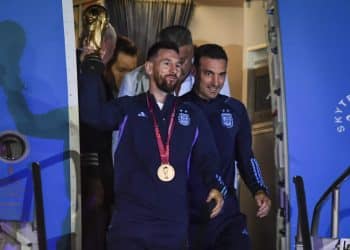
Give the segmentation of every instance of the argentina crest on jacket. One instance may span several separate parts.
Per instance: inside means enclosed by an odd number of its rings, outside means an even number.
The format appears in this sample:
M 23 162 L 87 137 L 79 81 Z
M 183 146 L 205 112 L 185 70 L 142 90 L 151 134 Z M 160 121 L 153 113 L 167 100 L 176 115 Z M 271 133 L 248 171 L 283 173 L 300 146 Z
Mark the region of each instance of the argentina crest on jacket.
M 187 110 L 183 110 L 181 108 L 178 114 L 178 117 L 177 117 L 179 124 L 183 125 L 184 126 L 189 126 L 191 121 L 190 115 L 189 115 Z
M 221 122 L 224 127 L 228 128 L 232 128 L 234 124 L 232 113 L 228 112 L 230 111 L 228 110 L 223 109 L 221 113 Z

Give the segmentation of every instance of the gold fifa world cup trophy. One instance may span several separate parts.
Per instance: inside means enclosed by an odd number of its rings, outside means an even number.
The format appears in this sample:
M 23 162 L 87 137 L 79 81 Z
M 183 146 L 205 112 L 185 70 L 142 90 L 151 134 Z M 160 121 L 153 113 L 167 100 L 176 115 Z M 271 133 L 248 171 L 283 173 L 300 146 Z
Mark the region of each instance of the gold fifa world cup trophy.
M 104 65 L 101 59 L 100 51 L 103 40 L 104 33 L 109 22 L 107 11 L 103 6 L 99 5 L 93 5 L 86 8 L 83 13 L 82 20 L 83 28 L 80 40 L 80 44 L 82 47 L 83 53 L 83 57 L 82 66 L 84 69 L 102 72 L 104 68 Z

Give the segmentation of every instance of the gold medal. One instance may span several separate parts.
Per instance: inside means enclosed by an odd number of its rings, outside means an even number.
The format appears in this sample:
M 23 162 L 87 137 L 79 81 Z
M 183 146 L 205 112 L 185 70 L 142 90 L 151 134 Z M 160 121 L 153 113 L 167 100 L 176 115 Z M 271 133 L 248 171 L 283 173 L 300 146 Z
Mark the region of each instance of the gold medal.
M 158 148 L 161 162 L 161 164 L 158 168 L 157 173 L 159 179 L 164 182 L 169 182 L 173 180 L 175 176 L 175 171 L 174 167 L 169 164 L 170 146 L 170 140 L 173 134 L 174 127 L 174 123 L 176 107 L 176 102 L 174 102 L 174 104 L 170 117 L 168 129 L 168 134 L 167 139 L 165 145 L 163 142 L 161 136 L 160 130 L 154 112 L 153 107 L 150 102 L 149 99 L 149 94 L 146 95 L 147 105 L 150 113 L 153 119 L 153 124 Z
M 158 169 L 157 172 L 158 177 L 161 181 L 166 182 L 172 181 L 174 179 L 175 175 L 175 169 L 169 164 L 161 164 Z

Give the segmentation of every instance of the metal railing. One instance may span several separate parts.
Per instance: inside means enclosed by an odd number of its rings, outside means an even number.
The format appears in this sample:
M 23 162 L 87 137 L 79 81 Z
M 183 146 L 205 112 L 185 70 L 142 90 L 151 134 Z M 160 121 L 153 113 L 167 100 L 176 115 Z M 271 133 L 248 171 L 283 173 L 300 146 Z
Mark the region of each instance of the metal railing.
M 20 171 L 5 178 L 0 179 L 0 186 L 6 186 L 11 184 L 19 180 L 28 178 L 32 177 L 33 181 L 33 188 L 35 200 L 35 207 L 36 213 L 35 213 L 38 237 L 39 250 L 47 250 L 47 244 L 45 222 L 44 211 L 43 196 L 41 180 L 41 170 L 53 166 L 57 163 L 70 159 L 74 162 L 72 169 L 75 173 L 76 178 L 74 183 L 71 185 L 75 185 L 75 189 L 79 192 L 80 188 L 79 185 L 80 179 L 79 174 L 80 156 L 78 152 L 72 150 L 68 150 L 40 161 L 32 163 L 32 175 L 30 174 L 30 170 L 26 168 Z M 10 229 L 3 230 L 5 226 L 1 222 L 0 228 L 3 232 L 7 233 L 9 237 L 16 241 L 20 234 L 9 228 Z M 75 246 L 71 249 L 80 249 L 80 235 L 74 235 L 73 239 Z M 77 204 L 79 204 L 78 195 L 71 198 L 76 200 L 72 203 L 76 204 L 74 211 L 75 213 L 79 213 L 79 208 Z M 75 234 L 80 233 L 80 222 L 77 222 L 76 228 L 73 229 Z M 25 244 L 31 245 L 30 241 Z M 79 215 L 75 217 L 80 218 Z M 18 243 L 22 244 L 22 241 Z
M 320 212 L 323 205 L 330 195 L 332 195 L 332 219 L 331 223 L 332 227 L 332 238 L 338 238 L 339 230 L 339 206 L 340 188 L 341 184 L 350 176 L 350 165 L 333 183 L 326 191 L 321 197 L 314 208 L 311 226 L 311 235 L 313 236 L 317 236 L 318 232 L 319 222 L 320 216 Z
M 42 184 L 41 179 L 41 169 L 54 165 L 55 163 L 63 161 L 68 159 L 72 159 L 75 167 L 79 166 L 79 160 L 80 156 L 78 152 L 73 150 L 69 150 L 62 153 L 48 158 L 39 162 L 32 162 L 32 176 L 33 180 L 35 201 L 36 219 L 37 224 L 38 240 L 39 250 L 47 250 L 47 243 L 46 232 L 44 211 L 43 196 Z M 78 186 L 79 182 L 77 179 L 74 185 Z M 79 173 L 78 169 L 74 169 L 75 173 Z M 80 240 L 80 237 L 79 237 L 74 240 Z M 78 203 L 77 199 L 75 203 Z M 76 189 L 79 190 L 79 188 Z
M 307 206 L 305 193 L 304 184 L 303 180 L 301 176 L 296 176 L 292 178 L 294 183 L 297 195 L 298 217 L 298 228 L 296 240 L 296 244 L 299 245 L 303 245 L 303 249 L 306 250 L 312 250 L 311 243 L 309 224 L 307 213 Z
M 312 245 L 311 238 L 318 238 L 318 229 L 319 225 L 320 213 L 322 207 L 331 194 L 332 196 L 332 216 L 331 221 L 332 233 L 331 238 L 336 239 L 339 235 L 339 207 L 340 189 L 341 185 L 350 175 L 350 165 L 329 187 L 323 194 L 319 200 L 314 208 L 311 226 L 311 232 L 310 234 L 309 223 L 307 213 L 307 206 L 304 185 L 303 180 L 301 176 L 295 176 L 293 179 L 295 186 L 297 196 L 298 214 L 298 229 L 296 239 L 296 246 L 302 246 L 302 249 L 307 250 L 312 250 Z

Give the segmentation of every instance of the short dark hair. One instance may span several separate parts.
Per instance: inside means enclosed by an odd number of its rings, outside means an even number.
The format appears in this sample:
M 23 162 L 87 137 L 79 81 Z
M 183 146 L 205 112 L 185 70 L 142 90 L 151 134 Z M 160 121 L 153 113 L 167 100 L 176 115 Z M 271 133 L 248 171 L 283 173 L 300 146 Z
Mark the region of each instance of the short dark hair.
M 174 26 L 169 26 L 161 30 L 158 35 L 158 41 L 169 41 L 173 42 L 179 47 L 181 47 L 185 45 L 193 45 L 192 37 L 191 33 L 187 27 L 180 25 L 172 25 Z
M 214 44 L 205 44 L 200 46 L 195 49 L 195 55 L 194 66 L 197 68 L 199 66 L 200 60 L 202 57 L 207 57 L 213 59 L 223 59 L 226 61 L 228 61 L 228 59 L 227 55 L 225 51 L 220 45 Z
M 179 53 L 179 51 L 178 47 L 174 42 L 168 41 L 160 41 L 153 44 L 148 51 L 147 56 L 147 60 L 149 60 L 156 56 L 158 54 L 159 50 L 164 49 L 174 50 L 175 52 Z
M 116 50 L 114 50 L 118 53 L 122 52 L 128 55 L 132 56 L 136 56 L 138 51 L 138 50 L 134 42 L 127 37 L 126 36 L 118 35 L 116 47 Z
M 117 36 L 116 47 L 113 54 L 113 55 L 111 59 L 108 63 L 107 65 L 107 69 L 111 68 L 116 61 L 118 57 L 119 53 L 123 52 L 124 53 L 130 56 L 137 56 L 138 49 L 137 48 L 134 42 L 127 37 L 125 36 L 119 35 Z

